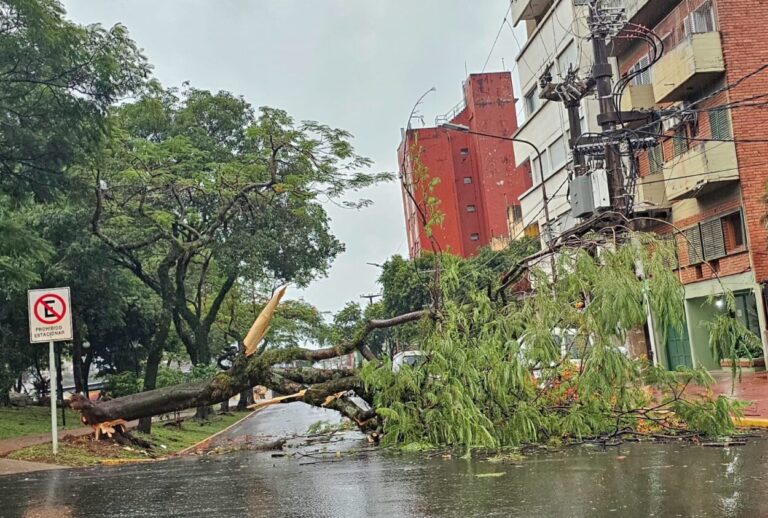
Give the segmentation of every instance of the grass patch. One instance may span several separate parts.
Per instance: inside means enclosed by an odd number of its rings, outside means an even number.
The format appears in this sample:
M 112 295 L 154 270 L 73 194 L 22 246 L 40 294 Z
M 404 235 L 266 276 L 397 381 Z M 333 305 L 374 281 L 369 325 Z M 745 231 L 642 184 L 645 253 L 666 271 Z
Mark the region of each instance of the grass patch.
M 50 407 L 29 406 L 25 407 L 0 407 L 0 440 L 9 438 L 50 433 Z M 59 429 L 70 429 L 83 427 L 81 426 L 79 413 L 66 409 L 66 427 L 61 426 L 61 410 L 57 409 L 57 416 Z
M 52 447 L 50 443 L 32 446 L 15 451 L 7 456 L 11 459 L 56 464 L 78 467 L 97 465 L 108 459 L 145 459 L 150 456 L 143 454 L 137 450 L 128 450 L 118 444 L 97 443 L 89 436 L 74 438 L 66 438 L 60 442 L 58 455 L 54 456 L 52 452 Z
M 152 450 L 146 450 L 136 447 L 128 447 L 104 441 L 95 442 L 90 435 L 81 437 L 67 437 L 60 441 L 58 455 L 53 456 L 51 444 L 35 445 L 11 453 L 8 457 L 12 459 L 57 464 L 78 467 L 94 465 L 117 460 L 143 460 L 162 456 L 182 450 L 199 442 L 220 431 L 249 414 L 243 413 L 235 413 L 232 415 L 214 416 L 209 422 L 199 423 L 189 419 L 180 426 L 166 427 L 161 423 L 153 423 L 152 431 L 150 435 L 133 432 L 135 436 L 142 438 L 153 444 Z
M 248 414 L 241 412 L 236 412 L 231 415 L 217 415 L 212 417 L 210 421 L 202 422 L 197 422 L 191 419 L 185 420 L 180 427 L 172 426 L 164 426 L 160 423 L 153 423 L 151 435 L 134 432 L 135 435 L 152 443 L 158 451 L 169 453 L 180 451 L 201 441 L 235 423 Z

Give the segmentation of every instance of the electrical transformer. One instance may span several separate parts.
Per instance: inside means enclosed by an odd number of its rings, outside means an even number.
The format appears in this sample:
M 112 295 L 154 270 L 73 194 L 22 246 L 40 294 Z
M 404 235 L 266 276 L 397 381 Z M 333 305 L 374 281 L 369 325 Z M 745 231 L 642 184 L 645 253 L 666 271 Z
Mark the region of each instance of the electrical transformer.
M 572 215 L 577 218 L 582 218 L 590 216 L 594 213 L 594 206 L 592 180 L 590 175 L 584 175 L 573 178 L 570 183 L 570 200 Z

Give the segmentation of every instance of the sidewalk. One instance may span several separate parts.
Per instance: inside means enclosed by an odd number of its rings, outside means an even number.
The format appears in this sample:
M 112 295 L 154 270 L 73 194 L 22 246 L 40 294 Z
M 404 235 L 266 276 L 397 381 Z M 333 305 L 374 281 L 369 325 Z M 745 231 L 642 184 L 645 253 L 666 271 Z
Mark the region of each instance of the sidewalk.
M 4 458 L 0 458 L 0 476 L 21 473 L 25 473 L 39 471 L 50 470 L 67 469 L 68 466 L 35 462 L 15 460 Z
M 717 382 L 713 387 L 714 394 L 723 394 L 734 398 L 751 402 L 750 406 L 744 409 L 744 418 L 739 424 L 746 426 L 755 426 L 768 427 L 768 372 L 742 372 L 741 381 L 737 378 L 732 385 L 730 369 L 720 371 L 712 371 L 711 374 Z
M 9 438 L 0 440 L 0 459 L 14 451 L 27 447 L 51 442 L 51 433 L 44 433 L 46 434 L 31 435 Z M 82 428 L 59 430 L 59 440 L 69 437 L 78 437 L 92 433 L 92 428 L 83 426 Z

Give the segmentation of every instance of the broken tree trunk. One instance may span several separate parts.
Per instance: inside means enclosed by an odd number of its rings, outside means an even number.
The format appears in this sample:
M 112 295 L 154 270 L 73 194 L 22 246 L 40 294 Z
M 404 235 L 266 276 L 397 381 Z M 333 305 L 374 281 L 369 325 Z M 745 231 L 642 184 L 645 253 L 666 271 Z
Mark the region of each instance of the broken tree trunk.
M 359 395 L 363 390 L 362 383 L 354 373 L 313 369 L 278 369 L 273 366 L 298 360 L 315 361 L 342 356 L 362 347 L 368 334 L 374 330 L 391 327 L 418 320 L 430 313 L 426 309 L 384 320 L 371 320 L 360 330 L 352 341 L 329 348 L 314 350 L 295 348 L 265 351 L 249 357 L 241 356 L 236 360 L 230 370 L 220 373 L 212 379 L 156 389 L 101 402 L 92 402 L 86 398 L 76 395 L 71 399 L 71 407 L 81 412 L 84 422 L 91 425 L 106 421 L 121 419 L 128 421 L 178 411 L 189 408 L 214 405 L 256 385 L 263 385 L 279 393 L 288 394 L 307 389 L 301 400 L 309 404 L 336 409 L 361 424 L 373 417 L 371 411 L 365 412 L 350 402 L 338 397 L 329 401 L 329 396 L 355 389 Z

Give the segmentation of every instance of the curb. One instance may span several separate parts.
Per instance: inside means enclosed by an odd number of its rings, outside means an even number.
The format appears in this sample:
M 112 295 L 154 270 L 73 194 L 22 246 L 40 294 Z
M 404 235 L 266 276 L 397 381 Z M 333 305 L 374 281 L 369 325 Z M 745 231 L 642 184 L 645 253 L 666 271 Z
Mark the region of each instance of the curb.
M 239 420 L 233 423 L 227 427 L 185 449 L 175 452 L 163 458 L 185 455 L 196 450 L 201 446 L 207 443 L 236 426 L 246 419 L 261 411 L 263 408 L 259 408 L 249 413 Z
M 768 418 L 745 417 L 743 418 L 733 418 L 735 425 L 741 427 L 749 427 L 768 428 Z

